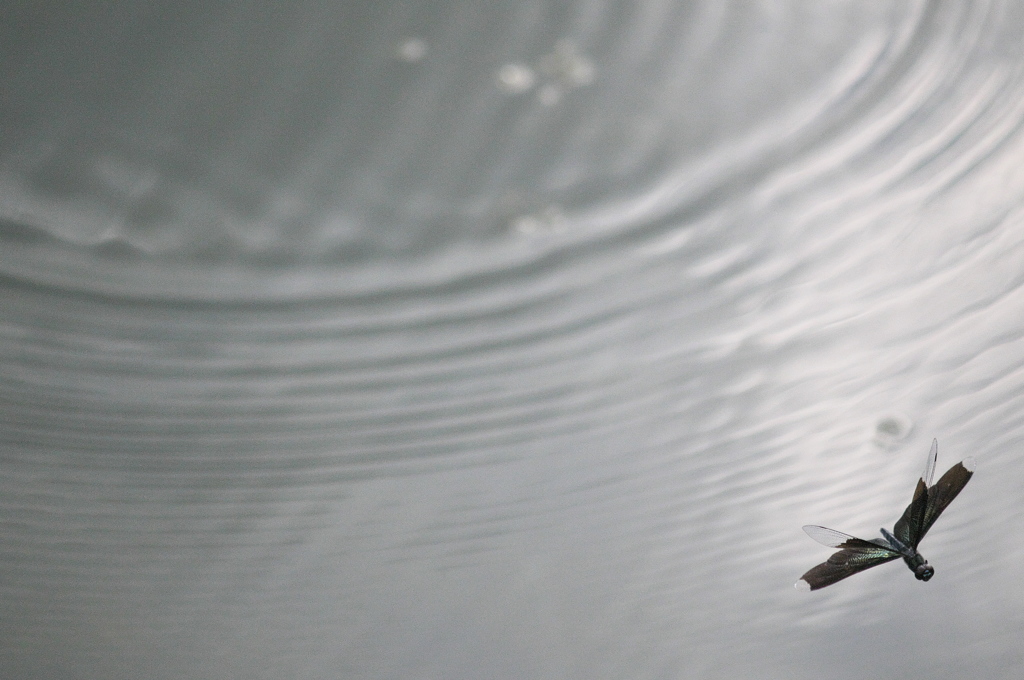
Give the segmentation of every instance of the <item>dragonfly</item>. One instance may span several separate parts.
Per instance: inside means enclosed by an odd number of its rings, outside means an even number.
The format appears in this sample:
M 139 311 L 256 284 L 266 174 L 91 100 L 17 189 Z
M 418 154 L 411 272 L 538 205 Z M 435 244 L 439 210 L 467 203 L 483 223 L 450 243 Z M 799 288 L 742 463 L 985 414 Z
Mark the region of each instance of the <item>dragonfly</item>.
M 933 440 L 924 473 L 918 481 L 913 498 L 891 532 L 881 528 L 882 538 L 866 540 L 821 526 L 807 525 L 802 528 L 810 537 L 825 546 L 839 549 L 828 560 L 810 569 L 796 582 L 795 587 L 802 590 L 818 590 L 872 567 L 901 558 L 919 581 L 929 581 L 934 574 L 934 569 L 918 551 L 918 545 L 940 515 L 964 488 L 973 475 L 974 462 L 972 457 L 955 465 L 942 475 L 937 483 L 931 485 L 938 453 L 938 440 Z

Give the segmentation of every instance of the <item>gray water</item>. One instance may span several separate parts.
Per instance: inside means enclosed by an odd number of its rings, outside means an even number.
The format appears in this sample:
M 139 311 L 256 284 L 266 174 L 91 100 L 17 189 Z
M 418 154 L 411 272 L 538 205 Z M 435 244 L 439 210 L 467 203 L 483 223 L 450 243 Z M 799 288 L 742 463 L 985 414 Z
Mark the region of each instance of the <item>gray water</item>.
M 1015 2 L 522 2 L 334 3 L 117 3 L 6 11 L 0 132 L 0 678 L 709 678 L 1020 677 L 1024 667 L 1021 422 L 1024 398 L 1024 9 Z M 940 441 L 939 472 L 972 455 L 978 472 L 920 547 L 937 572 L 926 585 L 894 562 L 812 594 L 794 591 L 793 581 L 830 554 L 799 529 L 817 523 L 871 539 L 906 507 L 933 437 Z

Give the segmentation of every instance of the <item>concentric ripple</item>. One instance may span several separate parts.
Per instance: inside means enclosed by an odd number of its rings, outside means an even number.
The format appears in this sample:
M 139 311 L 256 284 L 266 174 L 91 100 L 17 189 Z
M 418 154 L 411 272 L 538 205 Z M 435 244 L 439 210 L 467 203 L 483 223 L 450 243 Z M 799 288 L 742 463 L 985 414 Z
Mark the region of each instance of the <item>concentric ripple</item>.
M 16 17 L 4 74 L 15 103 L 0 123 L 0 677 L 821 677 L 815 642 L 909 676 L 908 657 L 836 632 L 851 621 L 883 638 L 920 630 L 932 656 L 971 660 L 979 677 L 1011 677 L 978 640 L 1016 620 L 1012 535 L 973 540 L 967 524 L 992 514 L 1020 523 L 994 499 L 1014 496 L 1024 341 L 1024 133 L 1024 11 L 1012 2 L 664 2 L 633 3 L 327 3 L 95 7 Z M 877 624 L 877 590 L 812 614 L 791 600 L 790 582 L 818 556 L 788 538 L 800 524 L 849 520 L 855 532 L 903 504 L 931 436 L 951 458 L 976 455 L 990 491 L 963 500 L 929 542 L 959 596 L 937 587 L 936 604 L 901 608 L 908 621 Z M 986 588 L 999 578 L 1006 597 L 996 604 Z M 929 606 L 966 617 L 954 625 Z

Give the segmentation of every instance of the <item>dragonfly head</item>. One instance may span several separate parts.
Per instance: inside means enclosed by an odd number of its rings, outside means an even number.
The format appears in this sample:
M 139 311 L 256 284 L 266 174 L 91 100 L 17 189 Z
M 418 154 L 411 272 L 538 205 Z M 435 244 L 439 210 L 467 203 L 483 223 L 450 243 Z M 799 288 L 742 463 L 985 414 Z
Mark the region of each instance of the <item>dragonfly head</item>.
M 934 569 L 928 563 L 924 563 L 915 567 L 915 575 L 918 580 L 927 581 L 934 575 Z

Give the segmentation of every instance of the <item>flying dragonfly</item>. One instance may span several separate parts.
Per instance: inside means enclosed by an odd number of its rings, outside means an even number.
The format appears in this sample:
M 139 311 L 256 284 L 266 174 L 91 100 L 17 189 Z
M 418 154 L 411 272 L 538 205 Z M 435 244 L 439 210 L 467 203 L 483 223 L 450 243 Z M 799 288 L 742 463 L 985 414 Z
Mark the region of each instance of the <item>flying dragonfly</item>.
M 918 580 L 927 581 L 934 575 L 934 569 L 917 550 L 918 545 L 939 516 L 961 491 L 973 475 L 973 459 L 969 458 L 951 467 L 935 485 L 931 485 L 938 453 L 937 440 L 933 440 L 924 473 L 917 483 L 913 498 L 891 533 L 884 528 L 880 530 L 883 538 L 866 540 L 820 526 L 808 525 L 802 528 L 813 539 L 826 546 L 840 549 L 824 562 L 807 571 L 795 585 L 797 589 L 816 590 L 830 585 L 861 571 L 902 557 L 909 568 Z

